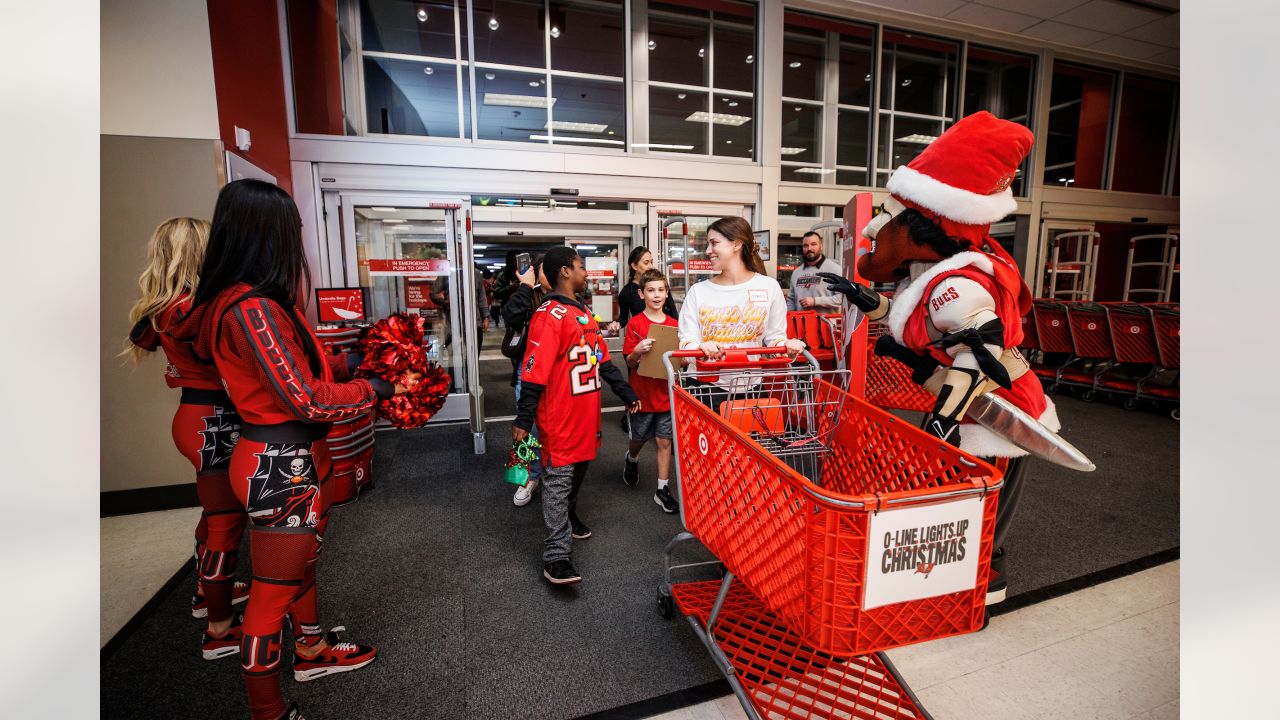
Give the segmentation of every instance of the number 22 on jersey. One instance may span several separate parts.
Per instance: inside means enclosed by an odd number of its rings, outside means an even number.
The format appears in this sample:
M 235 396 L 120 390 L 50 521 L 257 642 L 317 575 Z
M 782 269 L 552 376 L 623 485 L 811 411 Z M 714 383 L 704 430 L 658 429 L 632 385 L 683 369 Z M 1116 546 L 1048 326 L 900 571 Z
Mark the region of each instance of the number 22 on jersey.
M 570 373 L 571 377 L 571 392 L 575 396 L 598 391 L 600 387 L 598 372 L 598 364 L 589 362 L 596 355 L 587 345 L 576 345 L 568 352 L 568 359 L 571 365 Z

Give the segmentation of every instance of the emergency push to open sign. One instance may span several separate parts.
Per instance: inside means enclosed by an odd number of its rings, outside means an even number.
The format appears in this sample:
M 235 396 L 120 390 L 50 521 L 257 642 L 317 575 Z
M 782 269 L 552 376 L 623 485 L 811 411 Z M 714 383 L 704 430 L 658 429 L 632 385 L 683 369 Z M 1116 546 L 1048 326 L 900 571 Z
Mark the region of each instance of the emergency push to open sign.
M 869 524 L 867 560 L 862 609 L 867 610 L 887 605 L 973 589 L 976 585 L 982 528 L 983 500 L 977 497 L 899 509 L 886 509 L 872 515 Z

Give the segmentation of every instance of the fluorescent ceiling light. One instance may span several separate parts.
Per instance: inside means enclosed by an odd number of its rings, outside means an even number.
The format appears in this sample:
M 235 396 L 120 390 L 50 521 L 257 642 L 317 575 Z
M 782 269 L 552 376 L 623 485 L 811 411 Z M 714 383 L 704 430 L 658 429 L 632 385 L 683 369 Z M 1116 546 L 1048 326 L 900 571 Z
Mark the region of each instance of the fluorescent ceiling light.
M 598 249 L 598 245 L 584 244 L 578 244 L 574 245 L 575 249 L 588 250 L 593 250 Z
M 529 140 L 534 140 L 545 141 L 550 139 L 554 142 L 582 143 L 601 144 L 617 146 L 622 146 L 626 143 L 620 140 L 614 140 L 603 138 L 584 138 L 564 136 L 557 136 L 553 138 L 547 135 L 534 134 L 529 136 Z
M 635 148 L 644 148 L 668 150 L 692 150 L 694 146 L 690 145 L 673 144 L 651 143 L 636 143 L 632 145 Z
M 897 139 L 896 142 L 913 144 L 928 145 L 938 138 L 935 136 L 921 134 L 911 134 Z
M 546 108 L 555 104 L 557 98 L 553 97 L 549 99 L 545 96 L 540 96 L 494 93 L 484 93 L 483 105 L 496 106 L 527 107 Z
M 723 113 L 708 113 L 704 111 L 696 111 L 686 118 L 686 121 L 695 122 L 708 122 L 736 127 L 742 125 L 751 120 L 749 116 L 738 115 Z
M 802 63 L 798 61 L 794 61 L 789 64 L 789 68 L 795 69 L 801 67 Z
M 802 153 L 806 151 L 806 148 L 800 147 L 781 147 L 781 155 L 794 155 Z
M 404 223 L 406 220 L 400 219 L 387 218 L 380 221 L 385 224 L 389 224 Z
M 473 249 L 479 250 L 488 249 L 490 246 L 486 244 L 473 244 Z
M 603 133 L 609 125 L 603 124 L 562 121 L 553 121 L 544 125 L 544 129 L 559 131 L 581 132 L 588 133 Z
M 833 169 L 824 169 L 808 167 L 800 168 L 796 170 L 796 174 L 828 174 L 837 172 Z
M 397 212 L 397 209 L 393 207 L 379 207 L 375 206 L 370 208 L 370 210 L 378 212 Z

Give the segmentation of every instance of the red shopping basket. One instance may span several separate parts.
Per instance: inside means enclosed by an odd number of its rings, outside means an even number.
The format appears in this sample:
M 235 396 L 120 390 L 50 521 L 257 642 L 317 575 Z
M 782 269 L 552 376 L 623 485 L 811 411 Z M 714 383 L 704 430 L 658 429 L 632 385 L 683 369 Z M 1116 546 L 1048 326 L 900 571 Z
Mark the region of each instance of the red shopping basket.
M 767 437 L 773 448 L 812 449 L 822 470 L 816 484 L 797 472 L 795 457 L 782 458 L 764 448 L 762 436 L 754 439 L 678 385 L 672 388 L 685 526 L 805 644 L 817 650 L 844 657 L 975 631 L 982 625 L 995 514 L 1002 477 L 998 470 L 848 393 L 820 377 L 806 378 L 795 370 L 786 377 L 808 385 L 813 406 L 825 409 L 808 441 L 783 443 Z M 982 499 L 982 525 L 974 588 L 863 610 L 864 576 L 876 550 L 868 529 L 873 514 L 896 507 L 935 503 L 969 496 Z
M 873 351 L 877 340 L 889 332 L 886 324 L 878 322 L 869 322 L 867 336 L 865 398 L 867 402 L 878 407 L 892 409 L 925 412 L 931 411 L 936 401 L 935 396 L 912 381 L 912 369 L 895 359 L 878 355 Z

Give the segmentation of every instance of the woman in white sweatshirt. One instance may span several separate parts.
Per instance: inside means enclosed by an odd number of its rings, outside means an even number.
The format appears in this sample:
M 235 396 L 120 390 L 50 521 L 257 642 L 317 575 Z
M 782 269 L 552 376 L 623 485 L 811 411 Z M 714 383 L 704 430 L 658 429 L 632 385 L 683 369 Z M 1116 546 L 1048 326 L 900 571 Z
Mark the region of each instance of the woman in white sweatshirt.
M 707 255 L 717 275 L 693 285 L 686 294 L 679 316 L 679 336 L 681 349 L 700 349 L 712 360 L 721 359 L 726 348 L 785 346 L 788 356 L 792 359 L 805 349 L 805 342 L 786 337 L 786 301 L 777 280 L 767 277 L 749 222 L 739 217 L 723 217 L 709 225 Z M 733 394 L 749 389 L 739 373 L 723 373 L 714 384 Z

